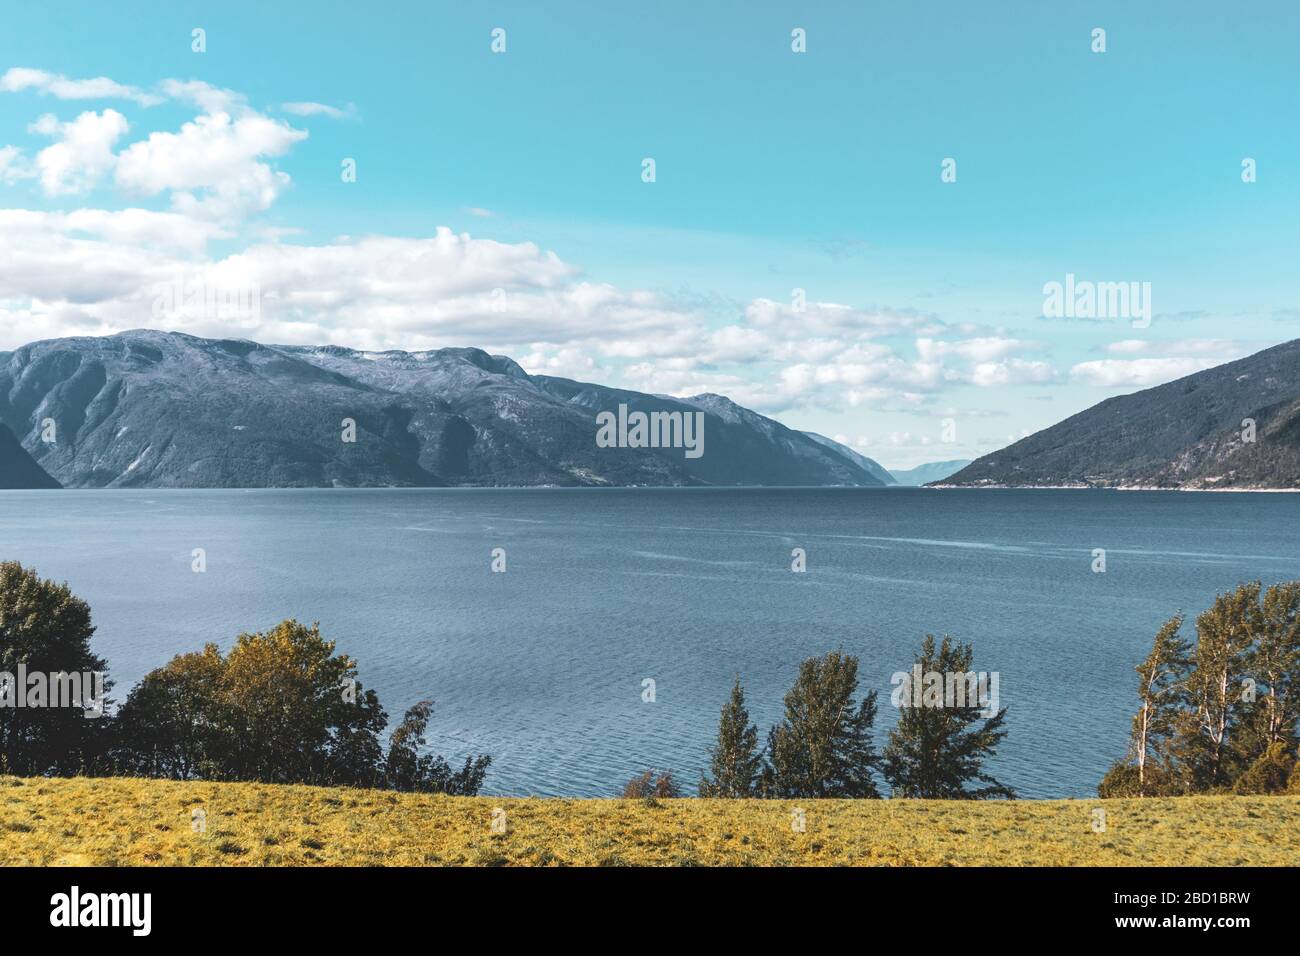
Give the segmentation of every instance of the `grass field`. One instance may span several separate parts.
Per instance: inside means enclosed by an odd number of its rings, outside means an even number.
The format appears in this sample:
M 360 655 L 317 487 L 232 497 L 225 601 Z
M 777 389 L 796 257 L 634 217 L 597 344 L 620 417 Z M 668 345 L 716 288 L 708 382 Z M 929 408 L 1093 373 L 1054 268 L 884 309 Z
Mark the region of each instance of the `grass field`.
M 1205 797 L 1170 800 L 1090 800 L 1001 802 L 895 801 L 734 801 L 689 799 L 662 801 L 457 798 L 360 790 L 253 784 L 190 783 L 131 779 L 56 779 L 0 777 L 0 865 L 827 865 L 1294 865 L 1300 862 L 1300 797 Z M 505 810 L 506 834 L 491 833 L 493 809 Z M 793 808 L 804 810 L 805 833 L 792 832 Z M 1105 812 L 1105 832 L 1093 831 L 1098 807 Z M 203 811 L 202 833 L 192 827 L 195 809 Z

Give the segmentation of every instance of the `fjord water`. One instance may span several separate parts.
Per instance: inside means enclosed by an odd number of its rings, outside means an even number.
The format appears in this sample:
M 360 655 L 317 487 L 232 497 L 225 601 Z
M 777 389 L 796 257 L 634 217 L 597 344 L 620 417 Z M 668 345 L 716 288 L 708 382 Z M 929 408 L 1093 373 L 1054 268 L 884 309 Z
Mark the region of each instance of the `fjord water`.
M 0 493 L 0 559 L 15 559 L 69 585 L 91 604 L 98 630 L 92 646 L 108 660 L 118 699 L 148 670 L 210 641 L 228 648 L 237 633 L 268 628 L 287 616 L 313 622 L 359 663 L 362 684 L 375 688 L 393 718 L 421 698 L 437 701 L 429 741 L 454 762 L 473 750 L 495 758 L 485 790 L 498 794 L 611 795 L 644 768 L 668 769 L 694 789 L 734 674 L 742 676 L 753 716 L 765 735 L 802 658 L 838 648 L 861 657 L 863 688 L 879 690 L 878 740 L 894 722 L 890 676 L 908 670 L 924 633 L 949 634 L 975 645 L 975 669 L 998 672 L 1009 735 L 991 769 L 1025 797 L 1089 796 L 1111 760 L 1123 753 L 1134 701 L 1135 673 L 1160 623 L 1180 608 L 1194 617 L 1222 590 L 1256 577 L 1267 583 L 1300 577 L 1300 496 L 1056 490 L 665 489 L 57 491 Z M 791 572 L 791 550 L 807 551 L 807 573 Z M 491 573 L 493 548 L 506 549 L 507 572 Z M 190 569 L 194 548 L 206 550 L 207 573 Z M 1106 549 L 1106 573 L 1092 573 L 1095 548 Z M 655 702 L 642 701 L 644 679 L 655 680 Z

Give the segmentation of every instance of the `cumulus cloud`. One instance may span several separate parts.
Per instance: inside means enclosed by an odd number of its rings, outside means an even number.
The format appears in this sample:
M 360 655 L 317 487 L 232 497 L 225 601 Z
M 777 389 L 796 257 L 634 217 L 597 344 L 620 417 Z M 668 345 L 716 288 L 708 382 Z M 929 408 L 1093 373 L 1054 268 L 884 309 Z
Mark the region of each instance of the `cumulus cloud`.
M 253 112 L 234 119 L 229 113 L 222 112 L 202 115 L 184 124 L 178 132 L 156 132 L 124 149 L 117 160 L 116 184 L 137 195 L 152 196 L 170 190 L 173 207 L 182 213 L 217 219 L 238 218 L 267 209 L 290 182 L 287 174 L 272 169 L 263 159 L 284 155 L 293 145 L 307 137 L 307 132 Z
M 1057 377 L 1055 369 L 1048 362 L 1017 359 L 1010 359 L 1002 361 L 977 363 L 970 369 L 969 378 L 971 384 L 981 387 L 998 387 L 1027 384 L 1043 384 L 1051 382 Z
M 100 113 L 88 110 L 66 124 L 50 114 L 43 116 L 30 126 L 30 131 L 57 139 L 54 144 L 41 150 L 35 157 L 35 171 L 46 194 L 52 196 L 83 193 L 94 187 L 115 164 L 114 143 L 128 130 L 128 123 L 123 115 L 112 109 L 107 109 Z
M 469 343 L 524 348 L 598 343 L 618 328 L 621 343 L 662 339 L 688 318 L 651 293 L 584 281 L 575 268 L 531 243 L 500 243 L 441 228 L 430 238 L 360 237 L 320 245 L 260 243 L 218 260 L 206 255 L 207 244 L 228 234 L 217 224 L 178 212 L 80 210 L 69 214 L 0 210 L 0 317 L 43 316 L 43 326 L 53 328 L 63 321 L 68 332 L 98 329 L 108 332 L 150 324 L 157 285 L 193 281 L 217 288 L 256 288 L 260 303 L 257 313 L 235 317 L 194 314 L 166 314 L 164 325 L 203 335 L 241 335 L 262 340 L 301 343 L 332 342 L 371 348 L 417 348 Z

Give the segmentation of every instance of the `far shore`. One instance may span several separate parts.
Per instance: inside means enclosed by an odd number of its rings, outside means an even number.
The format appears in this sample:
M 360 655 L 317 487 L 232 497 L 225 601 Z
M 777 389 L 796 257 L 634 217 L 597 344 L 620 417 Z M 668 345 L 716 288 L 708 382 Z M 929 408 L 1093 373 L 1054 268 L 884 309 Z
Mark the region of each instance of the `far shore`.
M 293 486 L 101 487 L 23 488 L 0 489 L 0 494 L 7 492 L 37 492 L 46 493 L 100 491 L 161 493 L 172 492 L 237 491 L 527 491 L 544 490 L 577 491 L 601 490 L 694 491 L 734 491 L 845 490 L 889 491 L 908 490 L 944 491 L 949 490 L 1080 490 L 1168 492 L 1267 493 L 1298 493 L 1300 487 L 1283 488 L 1231 487 L 1181 487 L 1126 485 L 1110 486 L 1079 484 L 1060 484 L 1048 485 L 991 483 L 983 484 L 883 485 L 879 486 L 841 485 L 673 485 L 665 486 L 643 485 L 467 485 L 441 486 L 346 486 L 339 485 Z
M 1191 492 L 1246 493 L 1289 493 L 1300 492 L 1300 488 L 1216 487 L 1184 487 L 1125 485 L 1109 486 L 1078 484 L 1041 485 L 1019 484 L 998 484 L 939 484 L 922 486 L 934 490 L 1091 490 Z

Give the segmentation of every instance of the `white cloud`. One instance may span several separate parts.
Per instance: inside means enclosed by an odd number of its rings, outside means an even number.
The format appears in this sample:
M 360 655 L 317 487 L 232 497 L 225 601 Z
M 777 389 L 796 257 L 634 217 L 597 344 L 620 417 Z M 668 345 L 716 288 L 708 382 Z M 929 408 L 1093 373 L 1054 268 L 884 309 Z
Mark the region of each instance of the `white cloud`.
M 345 110 L 330 105 L 307 101 L 283 103 L 281 107 L 285 112 L 302 117 L 322 116 L 338 120 L 350 118 L 355 115 L 355 107 L 350 104 Z
M 22 150 L 14 146 L 0 147 L 0 183 L 11 184 L 20 179 L 30 178 L 36 174 L 24 160 Z
M 19 92 L 31 90 L 50 95 L 62 100 L 105 99 L 124 99 L 131 100 L 143 106 L 152 106 L 163 102 L 163 98 L 117 82 L 105 77 L 77 80 L 40 70 L 13 66 L 0 77 L 0 92 Z
M 168 78 L 159 85 L 167 98 L 196 105 L 206 114 L 231 113 L 247 110 L 247 101 L 245 96 L 235 91 L 216 87 L 206 82 L 197 80 L 182 81 Z
M 932 361 L 947 356 L 957 356 L 974 363 L 990 363 L 1026 351 L 1041 351 L 1042 343 L 997 336 L 987 336 L 955 341 L 942 341 L 929 338 L 918 338 L 915 345 L 923 360 Z
M 116 177 L 118 185 L 140 196 L 154 196 L 169 190 L 175 210 L 202 218 L 234 219 L 265 210 L 289 184 L 289 175 L 271 168 L 263 159 L 283 155 L 296 143 L 306 138 L 308 133 L 251 111 L 236 119 L 224 112 L 202 115 L 184 124 L 178 132 L 156 132 L 124 149 L 118 158 Z
M 1128 360 L 1109 359 L 1084 362 L 1074 365 L 1069 372 L 1073 380 L 1087 384 L 1111 387 L 1129 386 L 1146 387 L 1162 384 L 1220 364 L 1221 358 L 1187 357 L 1147 358 Z
M 114 143 L 129 129 L 124 115 L 107 108 L 101 113 L 90 111 L 84 112 L 71 122 L 63 123 L 47 113 L 30 126 L 32 132 L 55 137 L 58 141 L 40 151 L 35 158 L 35 169 L 45 193 L 50 196 L 83 193 L 94 187 L 104 174 L 113 168 L 116 158 L 113 153 Z
M 1229 361 L 1246 353 L 1241 344 L 1232 340 L 1214 339 L 1155 340 L 1147 339 L 1127 339 L 1106 344 L 1105 350 L 1112 354 L 1140 354 L 1173 357 L 1199 356 L 1216 357 L 1222 362 Z
M 265 341 L 304 343 L 331 342 L 369 348 L 414 348 L 474 344 L 533 355 L 533 365 L 542 368 L 559 349 L 579 347 L 593 355 L 633 349 L 637 342 L 663 341 L 690 319 L 651 293 L 583 281 L 575 268 L 531 243 L 500 243 L 440 229 L 429 238 L 360 237 L 322 245 L 258 244 L 216 261 L 204 254 L 209 241 L 229 235 L 213 223 L 182 214 L 136 210 L 81 210 L 69 214 L 0 210 L 0 325 L 10 346 L 29 340 L 26 327 L 37 326 L 53 334 L 108 333 L 150 324 L 156 284 L 198 280 L 217 287 L 256 286 L 260 296 L 259 314 L 231 319 L 199 315 L 168 316 L 167 327 L 203 335 L 241 335 Z M 618 341 L 610 342 L 610 329 L 618 329 Z M 572 364 L 572 353 L 556 359 Z
M 1009 359 L 1004 361 L 990 362 L 979 362 L 972 367 L 969 374 L 971 384 L 981 387 L 998 387 L 1028 384 L 1046 384 L 1056 379 L 1056 371 L 1048 362 L 1017 359 Z

